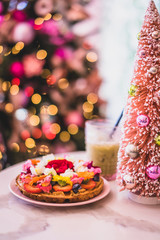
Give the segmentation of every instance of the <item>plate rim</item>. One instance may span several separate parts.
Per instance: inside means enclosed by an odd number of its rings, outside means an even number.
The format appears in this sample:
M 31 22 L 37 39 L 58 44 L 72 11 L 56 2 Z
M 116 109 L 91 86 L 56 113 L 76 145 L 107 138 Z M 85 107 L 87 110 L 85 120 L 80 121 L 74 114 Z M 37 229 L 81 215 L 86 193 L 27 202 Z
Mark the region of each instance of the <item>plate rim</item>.
M 93 198 L 92 198 L 88 200 L 79 202 L 71 203 L 53 203 L 38 201 L 30 198 L 22 194 L 19 189 L 16 185 L 15 178 L 11 180 L 11 182 L 9 184 L 9 189 L 12 194 L 18 198 L 33 205 L 45 206 L 50 207 L 48 206 L 55 207 L 67 207 L 80 206 L 85 205 L 96 202 L 102 199 L 107 196 L 110 192 L 110 185 L 108 181 L 102 177 L 101 178 L 103 179 L 104 183 L 103 189 L 101 193 Z

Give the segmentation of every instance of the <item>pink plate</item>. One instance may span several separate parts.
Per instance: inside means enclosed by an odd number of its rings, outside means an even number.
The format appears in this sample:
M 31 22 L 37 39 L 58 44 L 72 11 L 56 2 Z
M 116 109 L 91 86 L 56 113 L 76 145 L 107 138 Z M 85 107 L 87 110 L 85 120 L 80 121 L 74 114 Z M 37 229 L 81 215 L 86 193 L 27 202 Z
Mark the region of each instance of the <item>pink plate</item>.
M 97 196 L 93 198 L 86 201 L 73 203 L 50 203 L 38 201 L 31 199 L 22 194 L 18 188 L 15 183 L 15 179 L 13 179 L 9 185 L 10 192 L 14 195 L 20 199 L 21 199 L 29 203 L 43 206 L 47 206 L 64 207 L 77 206 L 82 205 L 89 204 L 97 201 L 102 199 L 109 194 L 110 190 L 110 186 L 107 180 L 103 178 L 104 184 L 104 186 L 102 192 Z

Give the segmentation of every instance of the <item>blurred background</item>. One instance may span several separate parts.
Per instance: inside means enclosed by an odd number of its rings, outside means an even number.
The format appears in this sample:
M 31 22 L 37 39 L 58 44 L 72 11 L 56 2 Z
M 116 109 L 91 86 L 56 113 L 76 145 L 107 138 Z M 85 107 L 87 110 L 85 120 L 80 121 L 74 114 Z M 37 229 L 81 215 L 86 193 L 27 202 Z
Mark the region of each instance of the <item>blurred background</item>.
M 0 1 L 0 169 L 4 168 L 31 157 L 41 156 L 51 152 L 58 153 L 85 150 L 84 129 L 86 120 L 97 118 L 107 118 L 116 122 L 125 104 L 128 91 L 128 85 L 132 76 L 137 43 L 137 36 L 141 27 L 146 9 L 149 1 L 143 0 L 111 0 L 29 0 L 13 0 L 9 1 Z M 160 0 L 155 0 L 158 9 L 160 9 Z

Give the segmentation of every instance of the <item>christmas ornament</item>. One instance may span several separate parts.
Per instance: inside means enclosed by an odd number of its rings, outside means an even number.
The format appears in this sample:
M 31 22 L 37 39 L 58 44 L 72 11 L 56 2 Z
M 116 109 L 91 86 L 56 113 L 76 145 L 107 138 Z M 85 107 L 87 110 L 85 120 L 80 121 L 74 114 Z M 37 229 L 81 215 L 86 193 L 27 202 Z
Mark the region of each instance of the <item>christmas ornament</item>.
M 139 87 L 135 85 L 131 85 L 129 89 L 129 92 L 128 92 L 130 96 L 136 96 L 138 88 Z
M 143 58 L 144 57 L 146 56 L 146 51 L 145 50 L 141 50 L 139 53 L 139 56 Z
M 125 152 L 130 158 L 134 159 L 138 157 L 139 153 L 137 148 L 138 147 L 133 144 L 128 144 L 125 150 Z
M 155 139 L 156 144 L 160 146 L 160 135 L 158 135 Z
M 46 0 L 48 1 L 44 0 L 37 0 L 37 1 L 34 6 L 35 13 L 39 16 L 45 17 L 48 13 L 51 13 L 54 9 L 54 7 L 53 0 Z
M 149 71 L 151 74 L 156 74 L 157 72 L 157 68 L 155 67 L 151 67 Z
M 24 74 L 24 71 L 23 66 L 21 62 L 17 61 L 18 62 L 13 62 L 10 67 L 10 72 L 13 76 L 21 78 Z
M 137 37 L 138 41 L 139 39 L 140 41 L 141 33 L 138 33 Z
M 125 183 L 126 188 L 128 189 L 132 189 L 135 185 L 135 181 L 134 177 L 133 177 L 130 175 L 125 175 L 123 178 L 123 179 Z
M 32 27 L 29 23 L 25 22 L 21 22 L 23 23 L 17 23 L 14 28 L 13 31 L 12 35 L 13 39 L 14 42 L 18 42 L 21 41 L 25 43 L 26 44 L 28 44 L 33 40 L 34 36 L 34 32 Z
M 159 31 L 155 31 L 152 33 L 152 37 L 155 39 L 158 39 L 160 36 L 160 32 Z
M 148 168 L 147 166 L 146 172 L 147 176 L 152 179 L 155 180 L 159 178 L 160 176 L 160 166 L 149 166 Z
M 143 115 L 139 115 L 136 120 L 137 123 L 139 127 L 144 127 L 148 126 L 148 125 L 150 121 L 148 116 L 141 114 Z

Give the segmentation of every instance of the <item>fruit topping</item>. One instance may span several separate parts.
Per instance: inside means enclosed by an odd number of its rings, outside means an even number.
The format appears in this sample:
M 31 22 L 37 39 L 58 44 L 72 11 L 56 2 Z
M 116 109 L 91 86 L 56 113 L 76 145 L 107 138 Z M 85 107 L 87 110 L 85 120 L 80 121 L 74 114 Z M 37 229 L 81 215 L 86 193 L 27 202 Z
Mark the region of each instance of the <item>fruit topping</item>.
M 78 190 L 82 188 L 81 187 L 80 184 L 77 183 L 73 185 L 72 189 L 74 193 L 78 193 Z
M 92 180 L 89 180 L 88 183 L 84 184 L 82 182 L 81 187 L 87 190 L 92 189 L 96 186 L 96 182 Z
M 99 174 L 95 174 L 94 178 L 92 179 L 97 182 L 99 181 Z
M 53 189 L 56 191 L 68 192 L 72 190 L 72 186 L 71 185 L 67 185 L 63 187 L 57 184 L 53 186 Z
M 24 183 L 24 188 L 27 192 L 35 194 L 43 192 L 41 191 L 43 190 L 38 187 L 33 185 L 33 186 L 30 185 L 26 183 Z

